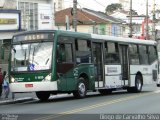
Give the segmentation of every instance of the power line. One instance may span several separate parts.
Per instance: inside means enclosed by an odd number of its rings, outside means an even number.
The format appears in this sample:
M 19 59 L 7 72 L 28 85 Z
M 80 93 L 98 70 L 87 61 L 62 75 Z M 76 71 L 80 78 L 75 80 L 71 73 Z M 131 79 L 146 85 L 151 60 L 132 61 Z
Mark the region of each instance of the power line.
M 96 0 L 94 0 L 94 1 L 103 7 L 106 8 L 106 6 L 105 6 Z

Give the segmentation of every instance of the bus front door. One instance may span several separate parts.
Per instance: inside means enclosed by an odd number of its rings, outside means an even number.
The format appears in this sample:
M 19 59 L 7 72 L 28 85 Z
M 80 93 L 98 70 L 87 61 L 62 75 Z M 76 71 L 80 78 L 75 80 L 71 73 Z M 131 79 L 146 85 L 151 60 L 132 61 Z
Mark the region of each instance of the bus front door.
M 128 49 L 128 45 L 120 45 L 120 49 L 121 63 L 121 67 L 122 73 L 121 71 L 122 79 L 122 85 L 125 86 L 129 85 L 129 64 Z
M 102 43 L 98 43 L 94 42 L 92 43 L 93 49 L 93 61 L 95 66 L 95 70 L 96 74 L 95 72 L 96 87 L 103 87 L 104 86 L 103 71 L 104 71 L 103 68 L 103 56 Z

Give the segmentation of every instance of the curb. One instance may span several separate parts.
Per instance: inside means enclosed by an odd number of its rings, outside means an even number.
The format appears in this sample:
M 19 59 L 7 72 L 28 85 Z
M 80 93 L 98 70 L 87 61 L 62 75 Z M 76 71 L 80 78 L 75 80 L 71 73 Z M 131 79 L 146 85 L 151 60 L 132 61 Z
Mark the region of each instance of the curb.
M 12 104 L 25 102 L 34 100 L 34 98 L 30 97 L 27 97 L 23 98 L 19 98 L 15 99 L 11 100 L 13 99 L 9 100 L 0 101 L 0 105 Z

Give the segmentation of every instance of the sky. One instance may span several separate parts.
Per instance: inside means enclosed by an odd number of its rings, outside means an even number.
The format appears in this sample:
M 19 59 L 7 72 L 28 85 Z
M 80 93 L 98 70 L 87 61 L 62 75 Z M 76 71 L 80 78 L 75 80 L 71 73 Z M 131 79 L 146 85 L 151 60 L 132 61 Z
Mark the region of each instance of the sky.
M 77 0 L 78 4 L 78 7 L 85 8 L 83 7 L 94 10 L 99 11 L 105 12 L 105 10 L 106 6 L 107 6 L 113 3 L 117 3 L 120 1 L 118 0 Z M 145 14 L 146 12 L 146 0 L 132 0 L 132 5 L 133 3 L 132 9 L 136 10 L 139 14 Z M 65 7 L 72 7 L 73 5 L 73 0 L 64 0 L 65 4 Z M 151 14 L 151 10 L 153 9 L 153 0 L 148 0 L 148 4 L 149 14 Z M 157 10 L 159 8 L 160 10 L 160 0 L 155 0 L 155 3 L 156 5 L 155 6 Z

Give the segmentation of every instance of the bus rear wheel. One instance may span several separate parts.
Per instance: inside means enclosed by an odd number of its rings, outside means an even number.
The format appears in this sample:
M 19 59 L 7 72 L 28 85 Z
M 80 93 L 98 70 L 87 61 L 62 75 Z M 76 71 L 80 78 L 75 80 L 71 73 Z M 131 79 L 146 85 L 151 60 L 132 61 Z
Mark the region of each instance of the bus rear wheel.
M 142 76 L 140 75 L 136 75 L 135 82 L 135 86 L 133 87 L 127 88 L 128 93 L 129 92 L 138 93 L 142 91 L 143 82 L 142 81 Z
M 44 101 L 43 102 L 48 100 L 49 96 L 50 98 L 50 93 L 45 91 L 40 91 L 42 92 L 36 92 L 36 95 L 39 100 L 40 98 L 40 101 Z
M 80 99 L 80 98 L 84 98 L 86 96 L 87 90 L 86 82 L 85 82 L 84 78 L 79 78 L 77 85 L 77 90 L 73 92 L 74 97 Z

